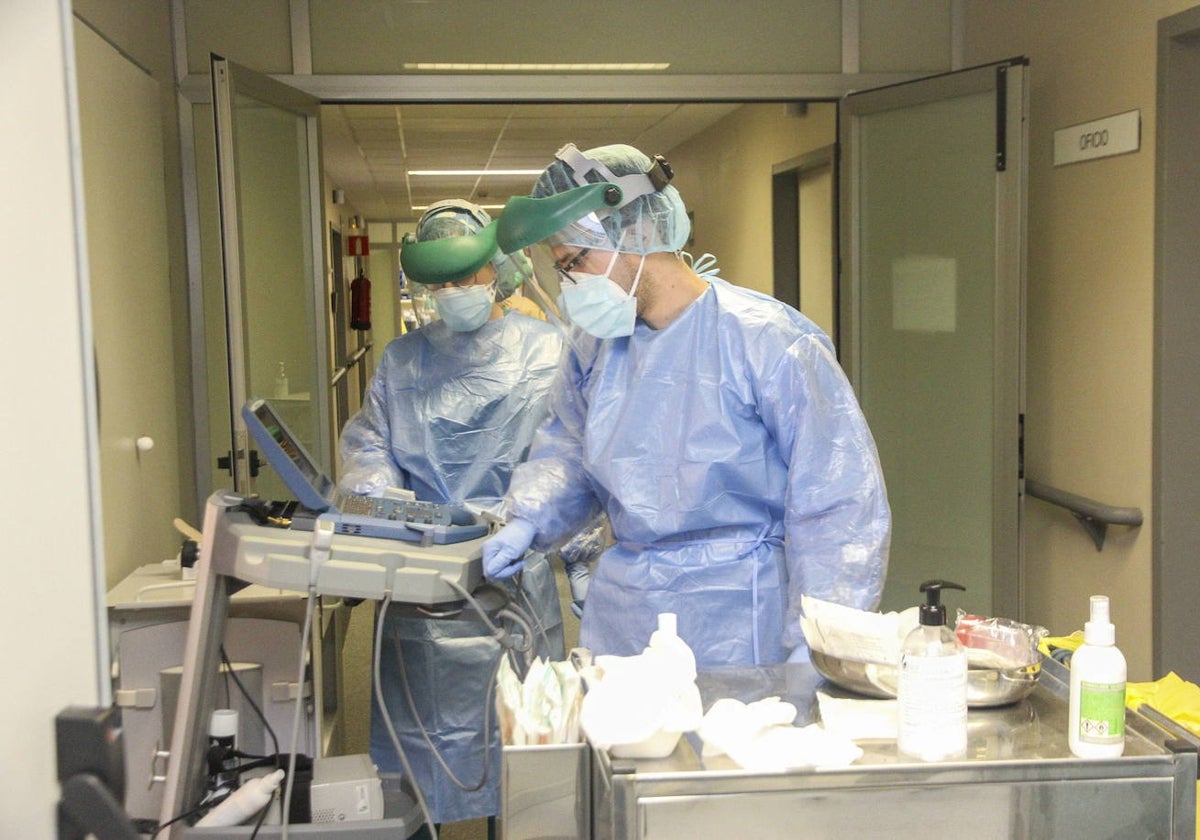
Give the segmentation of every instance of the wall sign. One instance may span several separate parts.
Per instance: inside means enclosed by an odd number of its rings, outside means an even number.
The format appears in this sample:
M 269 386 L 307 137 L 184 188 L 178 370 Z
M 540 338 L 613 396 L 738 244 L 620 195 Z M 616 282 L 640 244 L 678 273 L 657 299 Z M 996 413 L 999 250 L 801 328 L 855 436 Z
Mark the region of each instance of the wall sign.
M 1140 145 L 1140 110 L 1127 112 L 1054 131 L 1054 148 L 1053 161 L 1056 166 L 1137 151 Z

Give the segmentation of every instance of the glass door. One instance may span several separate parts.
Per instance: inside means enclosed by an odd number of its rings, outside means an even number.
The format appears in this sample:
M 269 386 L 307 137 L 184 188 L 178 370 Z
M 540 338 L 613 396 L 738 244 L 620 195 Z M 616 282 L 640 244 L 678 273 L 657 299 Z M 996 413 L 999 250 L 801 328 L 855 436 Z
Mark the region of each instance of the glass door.
M 929 578 L 951 579 L 968 587 L 962 602 L 977 613 L 1020 617 L 1020 440 L 1023 409 L 1023 318 L 1027 68 L 1022 59 L 850 95 L 843 102 L 839 129 L 842 154 L 841 359 L 856 388 L 879 449 L 894 519 L 890 563 L 882 609 L 901 609 L 919 602 L 918 583 Z
M 240 493 L 256 493 L 267 498 L 293 498 L 278 477 L 248 444 L 240 407 L 253 397 L 268 398 L 319 465 L 332 475 L 333 441 L 330 424 L 330 379 L 324 272 L 325 261 L 320 183 L 319 100 L 213 55 L 212 69 L 227 336 L 229 345 L 228 376 L 233 486 Z

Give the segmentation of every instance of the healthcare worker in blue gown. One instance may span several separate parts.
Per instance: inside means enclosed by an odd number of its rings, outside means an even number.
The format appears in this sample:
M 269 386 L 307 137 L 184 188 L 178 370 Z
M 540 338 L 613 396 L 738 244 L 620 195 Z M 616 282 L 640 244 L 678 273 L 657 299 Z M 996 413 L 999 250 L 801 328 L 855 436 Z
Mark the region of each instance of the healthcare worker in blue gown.
M 535 438 L 529 459 L 516 470 L 508 494 L 509 524 L 484 544 L 485 572 L 498 579 L 520 568 L 527 548 L 548 545 L 600 507 L 608 514 L 615 543 L 603 553 L 593 571 L 582 619 L 580 643 L 598 654 L 635 655 L 646 645 L 660 612 L 677 613 L 679 632 L 703 666 L 807 661 L 808 652 L 798 621 L 801 593 L 866 610 L 877 608 L 885 578 L 891 516 L 876 446 L 828 337 L 804 315 L 774 299 L 720 279 L 680 252 L 689 236 L 690 222 L 666 161 L 621 144 L 580 151 L 568 144 L 539 178 L 530 197 L 510 198 L 497 228 L 502 251 L 532 246 L 548 248 L 561 282 L 560 305 L 574 325 L 564 363 L 565 387 L 555 392 L 550 418 Z
M 547 415 L 549 395 L 561 353 L 561 332 L 549 323 L 514 312 L 504 315 L 494 301 L 498 277 L 515 268 L 495 247 L 494 225 L 484 210 L 468 202 L 453 200 L 432 205 L 417 224 L 415 245 L 405 245 L 400 259 L 408 279 L 429 285 L 440 318 L 387 344 L 359 414 L 348 422 L 340 438 L 343 469 L 340 485 L 351 492 L 380 495 L 410 489 L 420 501 L 464 503 L 502 516 L 503 498 L 514 469 L 526 456 L 536 428 Z M 483 623 L 468 608 L 455 619 L 416 617 L 404 607 L 393 604 L 384 619 L 379 677 L 391 718 L 436 824 L 496 815 L 499 810 L 500 750 L 494 718 L 486 702 L 501 651 Z M 537 653 L 560 661 L 564 656 L 561 612 L 552 570 L 543 553 L 524 555 L 524 572 L 512 601 L 537 618 Z M 381 771 L 403 771 L 377 705 L 372 703 L 371 757 Z M 486 782 L 473 791 L 485 774 L 485 740 L 490 740 Z

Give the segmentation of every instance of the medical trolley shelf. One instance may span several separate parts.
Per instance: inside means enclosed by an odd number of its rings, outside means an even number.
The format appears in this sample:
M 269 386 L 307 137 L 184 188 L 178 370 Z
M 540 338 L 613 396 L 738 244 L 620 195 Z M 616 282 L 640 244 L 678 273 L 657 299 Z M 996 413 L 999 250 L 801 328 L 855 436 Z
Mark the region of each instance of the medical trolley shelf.
M 312 532 L 257 524 L 244 510 L 242 497 L 220 490 L 207 499 L 195 595 L 191 608 L 162 809 L 163 823 L 191 809 L 203 793 L 207 727 L 211 711 L 212 686 L 219 672 L 218 655 L 224 633 L 231 594 L 247 583 L 278 589 L 349 598 L 382 599 L 390 593 L 393 602 L 433 607 L 463 600 L 462 591 L 472 592 L 482 583 L 481 538 L 449 544 L 429 544 L 335 534 L 327 522 L 318 520 Z M 333 825 L 311 824 L 289 826 L 289 836 L 304 837 L 333 836 L 356 840 L 407 837 L 420 824 L 411 799 L 394 789 L 385 799 L 385 819 Z M 253 826 L 216 830 L 190 828 L 182 820 L 167 828 L 169 840 L 206 837 L 249 837 Z M 258 838 L 279 837 L 279 826 L 262 826 Z M 395 781 L 384 779 L 386 789 Z
M 1004 838 L 1195 838 L 1197 761 L 1195 741 L 1135 713 L 1127 713 L 1127 746 L 1122 758 L 1082 760 L 1071 756 L 1067 743 L 1069 671 L 1056 661 L 1046 660 L 1037 689 L 1027 698 L 1007 707 L 969 711 L 969 759 L 934 763 L 908 761 L 897 754 L 894 740 L 862 741 L 865 755 L 852 766 L 830 770 L 744 771 L 725 757 L 702 758 L 696 738 L 688 735 L 669 758 L 658 760 L 617 760 L 600 750 L 591 750 L 592 839 L 600 840 L 690 840 L 697 837 L 814 838 L 881 837 L 897 840 L 935 837 Z M 799 708 L 798 726 L 816 717 L 816 690 L 842 697 L 850 695 L 824 682 L 808 665 L 780 665 L 761 668 L 728 668 L 702 672 L 698 680 L 706 708 L 723 696 L 749 702 L 771 696 L 781 696 Z M 524 792 L 509 791 L 515 800 Z

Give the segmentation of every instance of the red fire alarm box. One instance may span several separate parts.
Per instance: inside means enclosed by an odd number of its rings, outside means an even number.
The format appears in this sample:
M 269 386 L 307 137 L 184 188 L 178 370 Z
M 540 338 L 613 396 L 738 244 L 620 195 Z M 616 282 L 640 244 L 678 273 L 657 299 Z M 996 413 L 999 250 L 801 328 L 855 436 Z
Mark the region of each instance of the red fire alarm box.
M 347 239 L 348 243 L 347 248 L 347 255 L 352 257 L 369 256 L 369 241 L 367 235 L 350 235 Z

